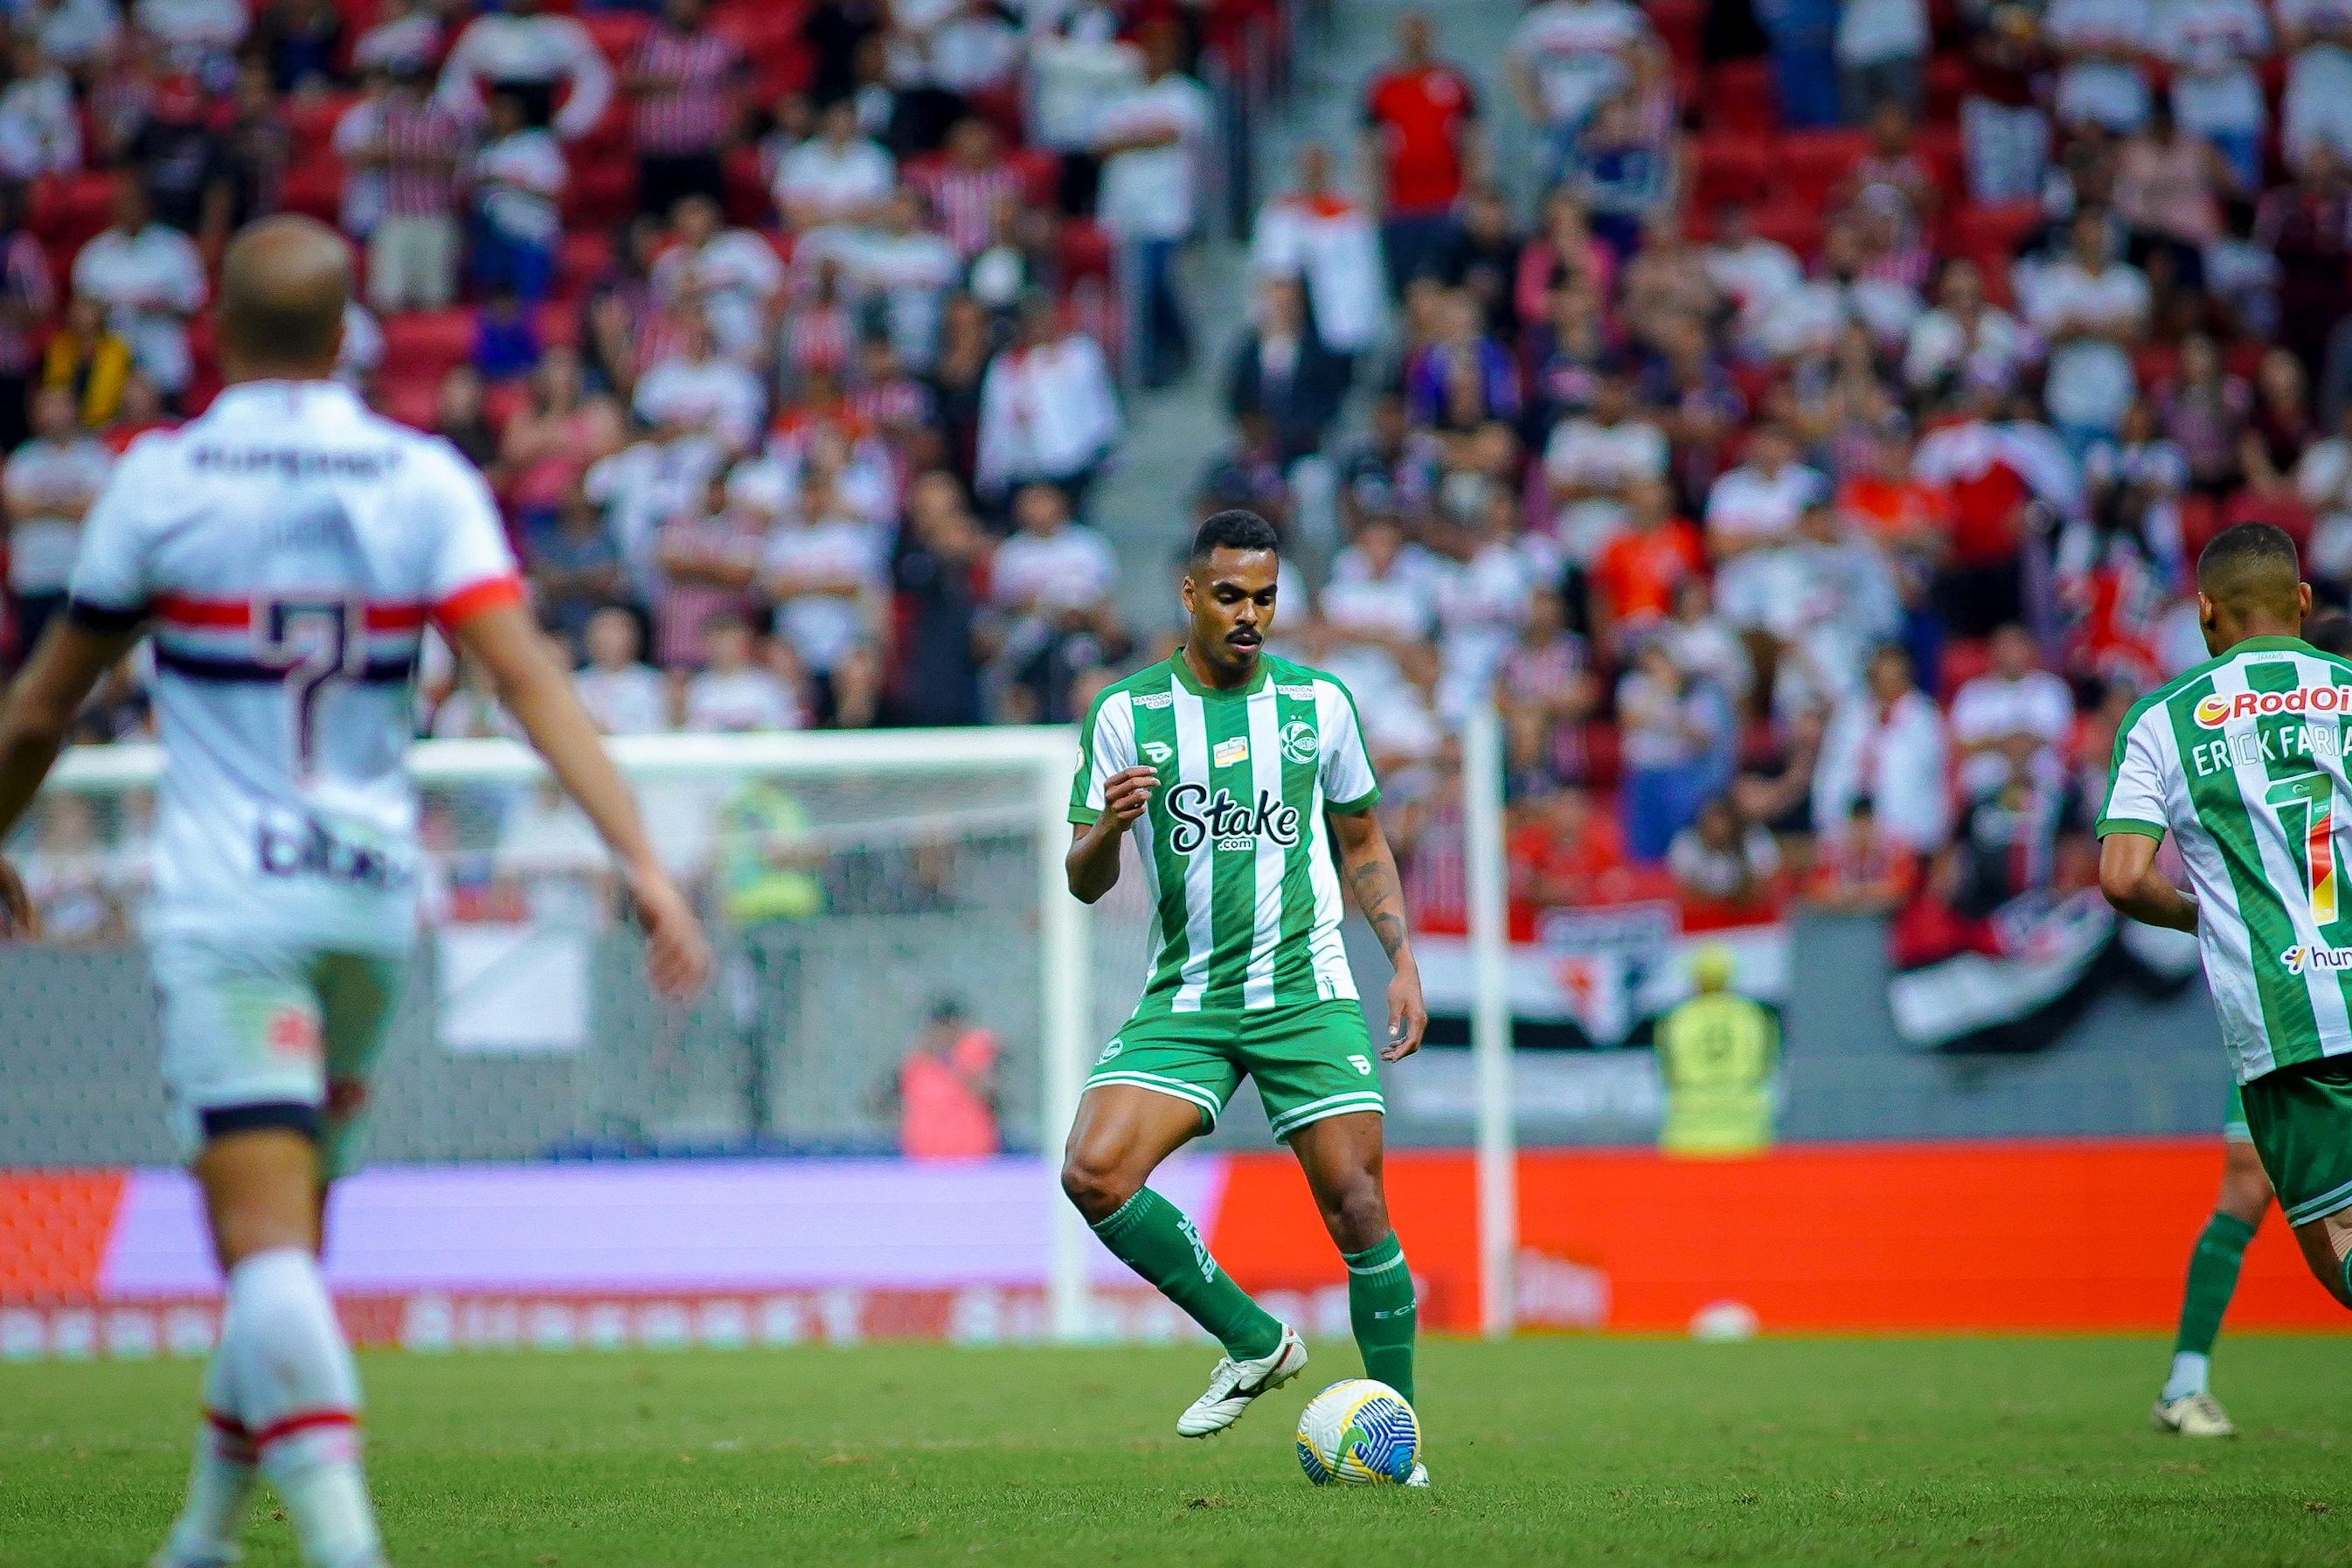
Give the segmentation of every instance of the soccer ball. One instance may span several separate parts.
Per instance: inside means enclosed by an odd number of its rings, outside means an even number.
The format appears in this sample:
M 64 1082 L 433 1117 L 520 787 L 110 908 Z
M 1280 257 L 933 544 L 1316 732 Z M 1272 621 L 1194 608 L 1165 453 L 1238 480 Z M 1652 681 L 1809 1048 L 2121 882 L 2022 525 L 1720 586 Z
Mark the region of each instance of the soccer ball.
M 1396 1389 L 1370 1379 L 1349 1379 L 1332 1384 L 1318 1394 L 1303 1410 L 1297 1434 L 1297 1451 L 1303 1470 L 1315 1485 L 1400 1485 L 1412 1474 L 1418 1458 L 1420 1434 L 1417 1415 Z

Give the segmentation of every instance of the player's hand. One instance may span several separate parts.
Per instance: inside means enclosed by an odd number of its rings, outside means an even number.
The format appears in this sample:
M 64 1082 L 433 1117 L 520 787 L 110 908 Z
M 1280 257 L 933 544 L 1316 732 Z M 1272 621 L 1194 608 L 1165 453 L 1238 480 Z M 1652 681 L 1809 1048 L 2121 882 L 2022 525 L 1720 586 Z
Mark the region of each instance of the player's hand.
M 1122 770 L 1105 782 L 1105 812 L 1118 830 L 1124 831 L 1143 816 L 1159 784 L 1159 776 L 1155 768 L 1140 765 Z
M 1419 1050 L 1428 1021 L 1418 969 L 1409 962 L 1392 977 L 1388 989 L 1389 1042 L 1380 1052 L 1381 1061 L 1394 1063 Z
M 648 942 L 646 963 L 649 979 L 656 992 L 671 1001 L 688 1001 L 699 994 L 708 980 L 711 957 L 707 938 L 689 904 L 667 872 L 656 867 L 631 872 L 628 888 Z
M 20 876 L 7 859 L 0 858 L 0 940 L 35 940 L 41 934 L 37 912 Z

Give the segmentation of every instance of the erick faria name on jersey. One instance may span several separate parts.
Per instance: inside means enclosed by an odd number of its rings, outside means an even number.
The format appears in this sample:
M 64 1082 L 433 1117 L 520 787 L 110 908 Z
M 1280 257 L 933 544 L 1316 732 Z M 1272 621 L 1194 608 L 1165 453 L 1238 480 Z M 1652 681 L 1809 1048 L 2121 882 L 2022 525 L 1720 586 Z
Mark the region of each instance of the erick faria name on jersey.
M 2336 726 L 2314 727 L 2301 723 L 2267 730 L 2249 730 L 2190 746 L 2189 762 L 2197 776 L 2203 777 L 2240 765 L 2291 760 L 2296 757 L 2340 758 L 2345 754 L 2341 732 Z M 2210 694 L 2198 702 L 2191 716 L 2198 728 L 2218 731 L 2235 720 L 2286 714 L 2319 713 L 2339 714 L 2352 720 L 2352 687 L 2316 684 L 2282 691 L 2242 692 L 2233 695 Z

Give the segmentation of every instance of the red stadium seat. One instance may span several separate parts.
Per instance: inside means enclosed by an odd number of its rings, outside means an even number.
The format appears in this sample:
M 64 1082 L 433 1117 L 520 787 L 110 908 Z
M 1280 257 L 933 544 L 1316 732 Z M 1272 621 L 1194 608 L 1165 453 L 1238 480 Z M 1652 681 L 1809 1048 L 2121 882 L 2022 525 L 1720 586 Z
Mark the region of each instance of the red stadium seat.
M 1771 148 L 1773 190 L 1781 200 L 1798 202 L 1818 208 L 1826 207 L 1832 193 L 1846 180 L 1856 163 L 1868 152 L 1868 139 L 1864 132 L 1843 129 L 1785 132 Z
M 605 58 L 617 67 L 625 64 L 651 27 L 650 18 L 639 12 L 598 10 L 582 16 L 581 22 Z
M 554 292 L 559 299 L 575 299 L 593 283 L 613 259 L 613 241 L 610 233 L 592 228 L 566 233 L 560 244 Z
M 386 343 L 382 371 L 387 379 L 416 377 L 436 382 L 450 367 L 467 362 L 472 353 L 475 335 L 475 314 L 469 308 L 460 307 L 439 310 L 405 312 L 389 316 L 382 323 Z
M 634 213 L 636 191 L 636 174 L 633 159 L 609 156 L 602 160 L 575 162 L 562 203 L 565 227 L 610 227 Z
M 1705 95 L 1699 106 L 1702 121 L 1709 130 L 1738 131 L 1751 134 L 1768 134 L 1779 127 L 1779 113 L 1768 68 L 1759 60 L 1740 60 L 1720 63 L 1707 69 Z
M 435 424 L 438 395 L 438 381 L 394 377 L 387 374 L 379 380 L 376 399 L 377 407 L 385 416 L 420 430 L 431 430 Z
M 1767 200 L 1772 179 L 1773 160 L 1769 144 L 1749 136 L 1717 130 L 1702 134 L 1694 142 L 1693 201 L 1703 213 L 1727 204 L 1754 205 Z
M 283 210 L 306 215 L 330 224 L 340 222 L 345 171 L 337 160 L 322 156 L 297 161 L 287 169 L 279 200 Z

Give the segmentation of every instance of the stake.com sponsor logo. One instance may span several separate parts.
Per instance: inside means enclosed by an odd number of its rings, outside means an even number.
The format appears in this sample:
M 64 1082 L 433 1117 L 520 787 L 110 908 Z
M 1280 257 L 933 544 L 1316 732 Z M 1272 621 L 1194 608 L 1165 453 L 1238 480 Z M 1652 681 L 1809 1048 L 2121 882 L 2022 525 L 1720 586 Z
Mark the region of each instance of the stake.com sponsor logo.
M 2240 692 L 2233 695 L 2210 694 L 2200 700 L 2193 711 L 2194 721 L 2202 728 L 2218 729 L 2233 720 L 2282 713 L 2352 713 L 2352 687 L 2321 685 L 2300 687 L 2284 691 Z

